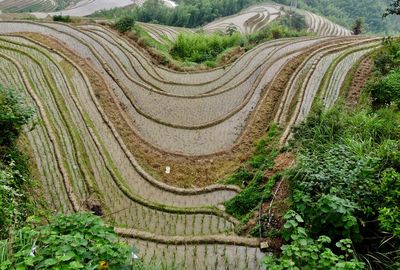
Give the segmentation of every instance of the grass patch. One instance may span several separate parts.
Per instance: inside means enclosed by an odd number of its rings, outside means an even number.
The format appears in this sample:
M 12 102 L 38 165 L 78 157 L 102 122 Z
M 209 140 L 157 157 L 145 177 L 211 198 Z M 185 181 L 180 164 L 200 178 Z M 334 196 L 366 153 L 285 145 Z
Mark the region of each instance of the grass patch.
M 226 211 L 230 214 L 244 223 L 248 221 L 253 211 L 259 204 L 262 199 L 266 200 L 271 197 L 273 188 L 281 176 L 277 174 L 266 181 L 265 171 L 274 168 L 274 161 L 278 154 L 278 142 L 280 131 L 277 125 L 272 125 L 266 135 L 257 142 L 255 148 L 255 152 L 251 158 L 240 168 L 233 174 L 226 179 L 225 179 L 224 183 L 229 184 L 234 184 L 243 187 L 242 192 L 225 203 Z

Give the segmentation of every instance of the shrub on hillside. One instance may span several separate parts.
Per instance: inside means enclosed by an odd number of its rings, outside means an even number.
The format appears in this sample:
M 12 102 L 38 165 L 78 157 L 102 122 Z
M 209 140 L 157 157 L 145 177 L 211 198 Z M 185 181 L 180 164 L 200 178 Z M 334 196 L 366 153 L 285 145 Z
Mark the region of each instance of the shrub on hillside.
M 67 23 L 72 22 L 72 20 L 70 16 L 56 15 L 53 16 L 53 21 L 63 22 Z
M 387 106 L 393 103 L 397 104 L 400 108 L 400 69 L 391 71 L 388 75 L 378 78 L 369 82 L 368 89 L 374 101 L 375 105 L 382 106 Z
M 17 92 L 13 90 L 6 89 L 0 85 L 0 151 L 1 155 L 1 148 L 10 147 L 13 145 L 20 134 L 24 125 L 28 123 L 33 116 L 34 112 L 31 107 L 26 106 L 25 102 L 21 96 Z
M 133 17 L 124 17 L 120 19 L 113 25 L 113 29 L 114 28 L 119 31 L 119 32 L 124 33 L 131 31 L 135 24 L 135 21 Z

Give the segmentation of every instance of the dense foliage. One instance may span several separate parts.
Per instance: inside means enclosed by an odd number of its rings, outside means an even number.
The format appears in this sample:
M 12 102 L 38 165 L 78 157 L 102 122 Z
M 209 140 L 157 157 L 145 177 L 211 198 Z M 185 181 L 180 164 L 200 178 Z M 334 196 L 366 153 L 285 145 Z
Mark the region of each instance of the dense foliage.
M 340 255 L 335 254 L 329 246 L 332 242 L 331 238 L 323 235 L 314 240 L 314 239 L 309 236 L 306 229 L 302 226 L 304 222 L 301 216 L 291 209 L 285 216 L 286 224 L 284 225 L 285 229 L 285 236 L 286 240 L 291 240 L 290 245 L 284 245 L 282 248 L 282 254 L 280 258 L 269 256 L 265 257 L 264 262 L 268 270 L 283 270 L 287 269 L 296 270 L 351 270 L 364 269 L 365 265 L 354 257 L 354 252 L 352 248 L 352 243 L 350 239 L 343 239 L 337 242 L 334 246 L 340 251 Z
M 200 63 L 212 60 L 215 60 L 218 55 L 227 49 L 234 47 L 239 46 L 243 47 L 246 41 L 244 36 L 237 32 L 231 35 L 227 35 L 215 34 L 210 35 L 193 33 L 181 33 L 178 37 L 171 50 L 171 53 L 174 58 L 182 61 L 186 61 Z
M 0 239 L 7 238 L 11 230 L 22 225 L 24 221 L 34 210 L 26 190 L 32 185 L 29 179 L 29 172 L 26 158 L 17 148 L 17 141 L 24 126 L 29 122 L 33 115 L 33 111 L 30 107 L 26 106 L 23 99 L 18 95 L 16 91 L 6 89 L 0 86 L 0 180 Z
M 282 247 L 282 256 L 278 258 L 274 257 L 267 257 L 266 262 L 271 269 L 328 269 L 363 269 L 363 265 L 372 269 L 400 269 L 400 208 L 400 113 L 398 105 L 398 63 L 399 45 L 396 41 L 384 42 L 384 47 L 376 56 L 376 70 L 368 87 L 375 102 L 379 101 L 379 106 L 370 106 L 368 99 L 356 109 L 349 109 L 339 104 L 327 111 L 319 105 L 314 106 L 314 111 L 303 124 L 296 128 L 291 146 L 297 153 L 297 165 L 288 172 L 292 191 L 292 208 L 287 214 L 284 234 L 288 244 Z
M 18 95 L 16 91 L 5 89 L 0 85 L 0 127 L 1 125 L 0 134 L 0 149 L 3 156 L 5 150 L 14 146 L 16 141 L 20 134 L 24 125 L 28 123 L 33 114 L 33 110 L 24 104 L 24 100 Z
M 389 7 L 386 11 L 384 15 L 386 17 L 390 15 L 400 15 L 400 1 L 398 0 L 392 0 L 392 2 L 391 2 Z
M 131 17 L 124 17 L 120 19 L 115 23 L 114 22 L 113 28 L 114 28 L 120 32 L 123 33 L 127 33 L 125 32 L 131 31 L 135 24 L 135 20 Z
M 398 106 L 400 106 L 400 41 L 390 38 L 386 38 L 384 41 L 384 46 L 377 55 L 375 62 L 376 69 L 369 82 L 367 89 L 371 94 L 375 106 L 385 106 L 393 103 Z
M 131 269 L 131 250 L 127 245 L 117 242 L 117 237 L 113 229 L 105 225 L 100 218 L 89 213 L 80 213 L 67 216 L 65 215 L 59 215 L 53 216 L 48 224 L 44 225 L 38 225 L 34 223 L 21 229 L 16 232 L 12 240 L 0 242 L 0 269 L 6 269 L 14 268 L 21 269 L 112 269 Z M 99 268 L 103 265 L 108 268 Z M 12 257 L 7 255 L 12 253 Z
M 297 0 L 299 8 L 308 10 L 327 17 L 333 21 L 350 29 L 354 23 L 358 18 L 363 18 L 365 21 L 365 29 L 367 32 L 382 33 L 395 33 L 400 31 L 400 18 L 394 16 L 390 16 L 382 20 L 382 15 L 388 7 L 390 0 L 365 0 L 361 1 L 357 0 L 337 0 L 333 1 L 329 0 Z M 288 5 L 294 1 L 288 0 L 276 0 L 276 2 Z
M 148 0 L 142 7 L 120 8 L 97 12 L 92 16 L 114 19 L 128 16 L 133 18 L 138 21 L 158 23 L 173 26 L 196 27 L 201 26 L 220 17 L 235 14 L 244 8 L 256 3 L 266 1 L 258 0 L 183 0 L 175 1 L 180 5 L 173 9 L 165 6 L 161 0 Z M 367 0 L 363 1 L 353 0 L 298 0 L 298 6 L 299 8 L 308 10 L 327 17 L 337 23 L 350 29 L 358 18 L 364 19 L 365 23 L 365 29 L 368 32 L 381 33 L 397 33 L 400 29 L 400 18 L 391 15 L 382 20 L 382 16 L 388 7 L 390 0 Z M 275 0 L 279 3 L 289 5 L 294 1 L 288 0 Z M 391 13 L 386 14 L 395 13 L 396 9 L 394 3 Z
M 53 21 L 63 22 L 67 23 L 72 22 L 72 20 L 70 16 L 56 15 L 53 16 Z

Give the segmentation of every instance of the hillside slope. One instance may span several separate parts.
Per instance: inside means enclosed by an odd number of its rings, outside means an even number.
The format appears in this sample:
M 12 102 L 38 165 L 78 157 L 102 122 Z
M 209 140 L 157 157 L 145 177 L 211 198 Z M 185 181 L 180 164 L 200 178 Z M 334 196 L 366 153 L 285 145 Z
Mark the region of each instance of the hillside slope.
M 276 118 L 284 130 L 282 141 L 290 137 L 290 128 L 307 116 L 315 98 L 325 98 L 327 108 L 336 102 L 347 73 L 363 56 L 379 45 L 378 39 L 363 37 L 309 37 L 279 40 L 262 44 L 245 54 L 230 66 L 202 72 L 180 73 L 153 64 L 141 50 L 116 33 L 98 25 L 86 25 L 74 26 L 50 22 L 44 23 L 20 21 L 16 22 L 0 22 L 0 84 L 21 89 L 36 107 L 42 124 L 27 135 L 37 164 L 48 203 L 54 210 L 69 213 L 81 210 L 83 206 L 90 208 L 90 202 L 99 201 L 109 222 L 115 224 L 118 233 L 140 249 L 140 256 L 149 261 L 157 259 L 169 264 L 184 265 L 186 269 L 260 269 L 260 262 L 263 255 L 259 248 L 259 239 L 237 236 L 235 230 L 240 222 L 224 212 L 220 205 L 242 190 L 237 186 L 217 185 L 184 189 L 164 184 L 147 172 L 150 171 L 173 178 L 176 171 L 194 179 L 193 184 L 201 184 L 199 180 L 209 171 L 232 162 L 239 165 L 244 156 L 248 156 L 251 146 L 265 131 Z
M 357 18 L 363 18 L 365 21 L 366 31 L 373 33 L 381 33 L 392 34 L 400 32 L 400 17 L 392 16 L 382 20 L 382 16 L 391 1 L 387 0 L 337 0 L 333 1 L 329 0 L 298 0 L 298 8 L 308 10 L 327 17 L 333 21 L 346 27 L 351 27 Z M 276 0 L 276 2 L 288 5 L 293 1 L 287 0 Z

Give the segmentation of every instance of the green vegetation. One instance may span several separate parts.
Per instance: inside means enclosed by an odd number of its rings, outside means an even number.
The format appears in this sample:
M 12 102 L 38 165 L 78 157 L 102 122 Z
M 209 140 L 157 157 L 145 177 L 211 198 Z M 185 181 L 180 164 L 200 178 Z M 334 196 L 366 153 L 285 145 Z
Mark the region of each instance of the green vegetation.
M 53 21 L 55 21 L 67 23 L 72 22 L 72 20 L 70 16 L 56 15 L 53 16 Z
M 164 5 L 163 1 L 159 0 L 147 0 L 141 7 L 135 6 L 128 8 L 116 8 L 109 10 L 105 10 L 97 12 L 92 15 L 94 17 L 105 17 L 110 19 L 114 19 L 124 17 L 132 17 L 136 21 L 157 23 L 167 25 L 193 28 L 203 25 L 216 19 L 217 18 L 234 14 L 246 7 L 261 1 L 257 0 L 183 0 L 176 1 L 179 5 L 175 8 L 169 8 Z
M 257 142 L 254 155 L 236 172 L 225 180 L 225 184 L 235 184 L 243 187 L 243 191 L 233 198 L 225 203 L 226 211 L 230 214 L 242 221 L 242 223 L 247 223 L 253 212 L 259 205 L 261 201 L 267 201 L 272 195 L 272 190 L 280 176 L 281 175 L 276 175 L 267 179 L 264 177 L 264 172 L 273 168 L 275 159 L 278 154 L 277 146 L 280 133 L 279 128 L 275 125 L 270 127 L 270 129 L 266 135 Z
M 298 0 L 298 8 L 308 10 L 324 16 L 328 18 L 334 22 L 344 26 L 350 29 L 355 21 L 359 18 L 363 18 L 365 22 L 365 28 L 366 32 L 392 34 L 397 33 L 400 29 L 400 18 L 395 16 L 390 16 L 382 20 L 382 15 L 387 8 L 391 0 L 366 0 L 362 1 L 354 0 L 337 0 L 333 1 L 329 0 Z M 275 2 L 289 5 L 294 1 L 288 0 L 276 0 Z
M 17 141 L 23 128 L 30 120 L 34 116 L 34 111 L 30 108 L 26 106 L 24 100 L 18 95 L 16 91 L 6 89 L 0 86 L 0 184 L 0 240 L 8 237 L 12 229 L 17 228 L 22 225 L 24 221 L 34 210 L 32 203 L 29 198 L 27 190 L 33 185 L 29 177 L 29 171 L 27 163 L 27 158 L 17 149 Z
M 354 257 L 354 252 L 352 248 L 352 243 L 350 239 L 343 239 L 335 243 L 335 248 L 340 250 L 340 255 L 335 254 L 330 247 L 332 240 L 326 236 L 320 236 L 315 240 L 308 235 L 306 228 L 300 226 L 305 224 L 301 216 L 291 209 L 285 216 L 286 224 L 284 225 L 285 229 L 285 240 L 291 241 L 290 245 L 284 245 L 282 248 L 282 254 L 279 259 L 273 256 L 268 256 L 264 258 L 264 264 L 268 267 L 267 270 L 283 270 L 287 269 L 300 270 L 325 270 L 329 269 L 333 270 L 344 269 L 342 270 L 360 269 L 358 270 L 364 269 L 365 265 Z
M 361 18 L 357 18 L 352 27 L 352 31 L 354 35 L 359 35 L 363 33 L 364 27 L 364 20 Z
M 231 35 L 227 35 L 215 34 L 209 35 L 198 33 L 181 33 L 178 37 L 176 41 L 173 45 L 171 49 L 171 55 L 177 60 L 185 62 L 191 62 L 200 63 L 208 61 L 215 61 L 216 57 L 223 52 L 229 48 L 236 47 L 238 46 L 243 47 L 246 41 L 244 36 L 237 32 Z
M 127 34 L 140 45 L 150 51 L 155 58 L 159 59 L 159 63 L 165 65 L 172 64 L 179 67 L 192 67 L 200 64 L 209 67 L 214 67 L 226 64 L 257 45 L 264 42 L 275 39 L 311 35 L 304 30 L 296 30 L 284 25 L 284 22 L 277 22 L 269 25 L 256 33 L 248 35 L 241 34 L 237 32 L 233 32 L 229 34 L 219 33 L 210 34 L 198 33 L 180 33 L 176 41 L 172 43 L 161 44 L 149 36 L 147 32 L 142 29 L 139 25 L 135 25 L 131 33 Z
M 384 15 L 384 17 L 386 17 L 390 15 L 400 15 L 400 1 L 398 0 L 392 0 L 389 7 L 386 11 Z
M 283 246 L 281 258 L 267 257 L 265 262 L 272 265 L 272 269 L 284 269 L 288 266 L 299 267 L 294 269 L 363 269 L 363 265 L 372 269 L 398 269 L 400 265 L 400 224 L 399 220 L 400 190 L 400 115 L 398 104 L 398 84 L 397 69 L 390 71 L 397 67 L 398 41 L 384 41 L 384 47 L 376 56 L 376 70 L 367 88 L 377 106 L 370 106 L 368 97 L 358 108 L 350 110 L 340 105 L 324 111 L 321 105 L 316 105 L 313 113 L 305 122 L 295 129 L 295 134 L 291 146 L 298 154 L 296 166 L 288 172 L 292 193 L 292 208 L 286 215 L 285 233 L 288 244 Z
M 385 106 L 393 103 L 398 106 L 400 106 L 400 43 L 399 41 L 391 38 L 386 38 L 384 41 L 384 48 L 377 54 L 375 62 L 376 69 L 371 78 L 367 87 L 367 91 L 371 94 L 374 106 Z
M 127 33 L 125 32 L 131 31 L 135 24 L 135 20 L 133 18 L 129 17 L 123 17 L 114 24 L 113 27 L 114 28 L 120 32 L 123 33 Z
M 105 226 L 100 218 L 88 213 L 80 213 L 67 216 L 65 215 L 57 215 L 52 217 L 48 224 L 42 225 L 35 224 L 35 222 L 15 232 L 13 239 L 0 242 L 1 269 L 8 269 L 12 268 L 23 269 L 107 269 L 99 267 L 102 265 L 112 269 L 131 269 L 131 250 L 127 245 L 117 242 L 117 237 L 112 227 Z
M 175 1 L 180 5 L 173 9 L 166 7 L 161 0 L 148 0 L 142 7 L 118 8 L 98 12 L 93 15 L 95 17 L 105 17 L 111 19 L 115 19 L 128 16 L 133 18 L 137 21 L 157 23 L 174 26 L 189 27 L 196 27 L 201 26 L 218 18 L 234 14 L 247 7 L 255 3 L 266 2 L 261 0 L 221 0 L 217 1 L 207 0 L 185 0 Z M 382 20 L 382 15 L 388 7 L 390 0 L 369 0 L 365 1 L 349 0 L 298 0 L 298 6 L 299 8 L 308 10 L 327 17 L 333 21 L 348 28 L 352 27 L 358 18 L 364 19 L 366 32 L 394 34 L 400 30 L 400 18 L 388 15 L 392 14 L 396 14 L 396 0 L 393 4 L 392 8 L 386 13 L 388 17 Z M 274 2 L 291 5 L 292 0 L 278 0 Z

